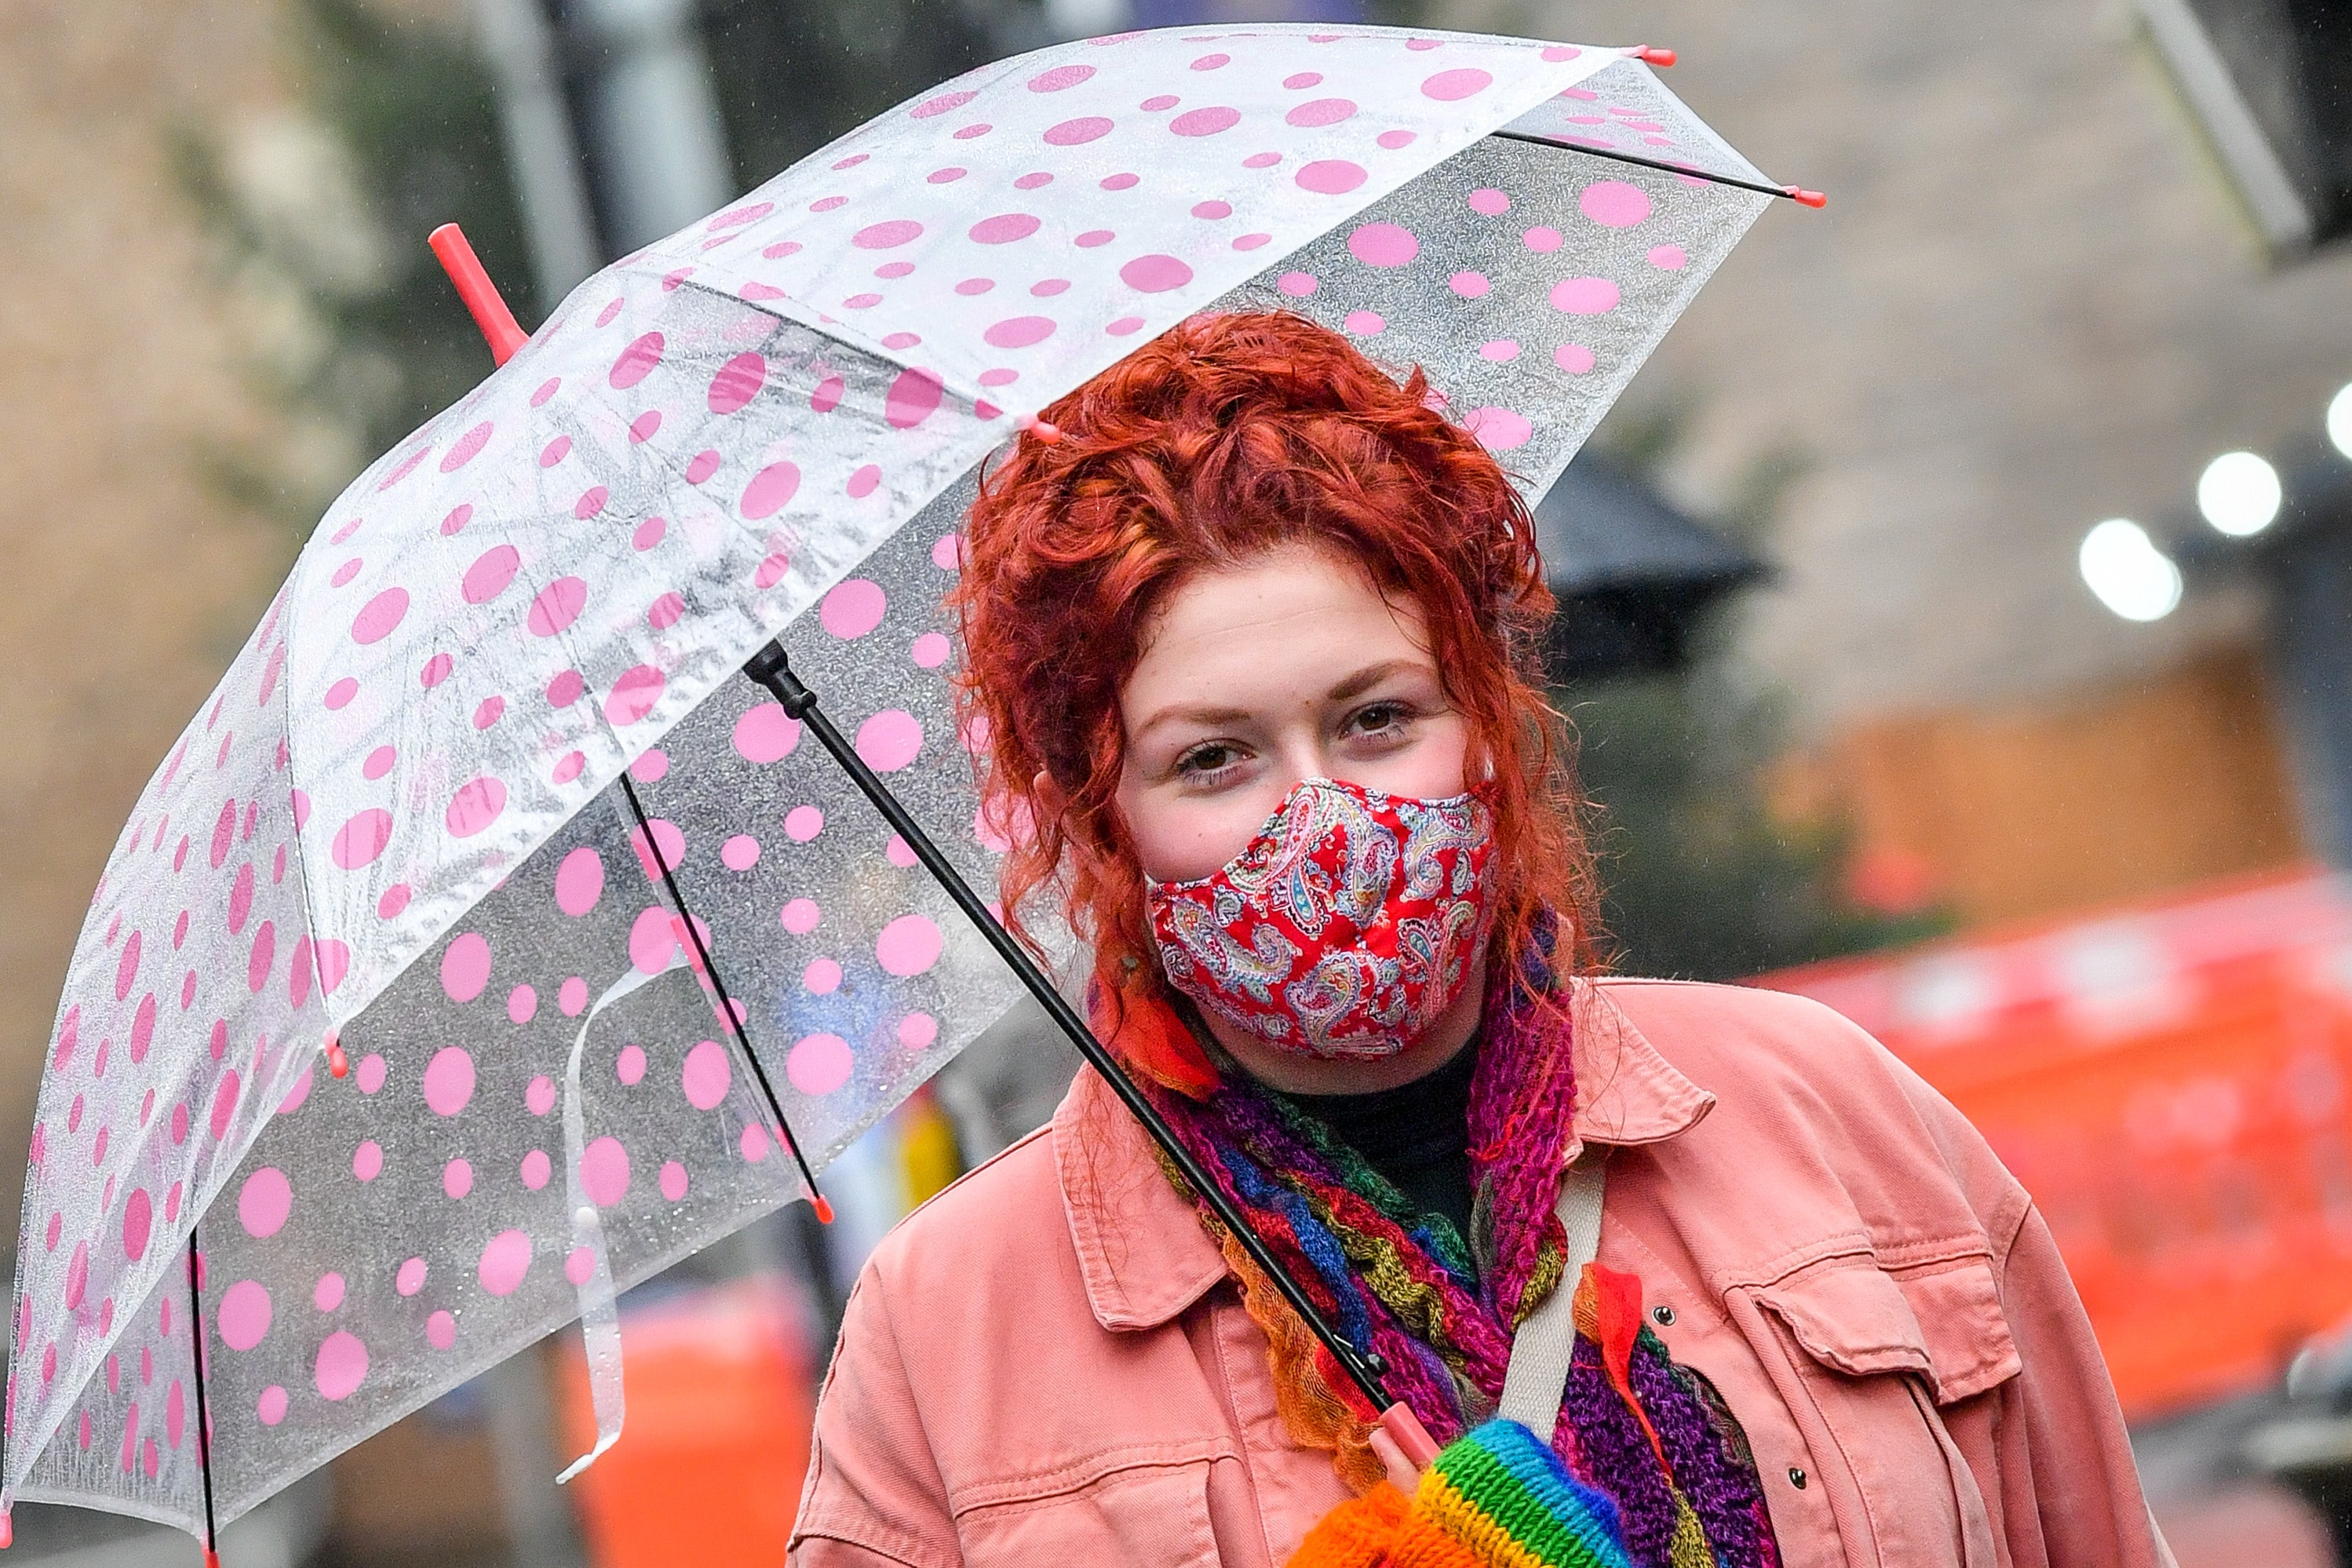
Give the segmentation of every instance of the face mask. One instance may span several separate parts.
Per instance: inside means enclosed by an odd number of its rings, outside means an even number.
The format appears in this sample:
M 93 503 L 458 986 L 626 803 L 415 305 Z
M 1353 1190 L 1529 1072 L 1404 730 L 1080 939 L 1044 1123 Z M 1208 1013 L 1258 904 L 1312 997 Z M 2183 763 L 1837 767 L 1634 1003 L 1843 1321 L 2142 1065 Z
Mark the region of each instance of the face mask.
M 1393 1056 L 1418 1039 L 1461 995 L 1486 931 L 1492 812 L 1474 792 L 1433 801 L 1391 795 L 1325 778 L 1297 784 L 1251 844 L 1217 873 L 1193 881 L 1148 884 L 1148 909 L 1163 969 L 1171 984 L 1212 1015 L 1285 1052 L 1321 1058 L 1375 1059 Z

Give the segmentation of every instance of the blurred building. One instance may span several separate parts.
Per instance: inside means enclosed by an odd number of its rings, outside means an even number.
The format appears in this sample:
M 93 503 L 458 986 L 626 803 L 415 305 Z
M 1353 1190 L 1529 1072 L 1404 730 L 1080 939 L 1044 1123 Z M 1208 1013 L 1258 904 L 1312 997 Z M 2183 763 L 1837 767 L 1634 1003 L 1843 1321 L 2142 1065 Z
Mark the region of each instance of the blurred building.
M 2077 546 L 2100 519 L 2181 514 L 2208 460 L 2236 447 L 2273 452 L 2315 437 L 2330 395 L 2352 378 L 2352 256 L 2340 249 L 2274 263 L 2256 218 L 2151 41 L 2142 12 L 2124 3 L 1844 5 L 1816 0 L 1764 8 L 1660 0 L 1639 10 L 1578 0 L 1442 0 L 1430 19 L 1564 37 L 1673 45 L 1682 56 L 1669 80 L 1775 176 L 1830 192 L 1826 210 L 1769 212 L 1636 380 L 1627 403 L 1678 401 L 1692 432 L 1669 485 L 1705 510 L 1761 455 L 1783 455 L 1801 467 L 1770 550 L 1780 574 L 1749 598 L 1741 651 L 1790 696 L 1805 745 L 1786 777 L 1791 804 L 1850 810 L 1887 898 L 1942 898 L 1966 921 L 2044 916 L 2296 860 L 2326 839 L 2315 790 L 2297 785 L 2293 728 L 2268 642 L 2266 592 L 2251 579 L 2195 587 L 2175 614 L 2148 625 L 2119 619 L 2091 595 L 2077 570 Z
M 274 159 L 269 128 L 285 122 L 275 28 L 267 8 L 219 0 L 122 7 L 24 0 L 0 27 L 0 104 L 6 105 L 8 155 L 0 161 L 0 230 L 10 258 L 10 287 L 0 307 L 0 552 L 5 552 L 5 613 L 0 615 L 0 801 L 9 853 L 0 858 L 0 1206 L 14 1216 L 37 1079 L 67 960 L 104 858 L 142 784 L 250 628 L 293 554 L 295 541 L 212 484 L 207 462 L 235 442 L 260 440 L 299 447 L 310 437 L 272 408 L 248 378 L 253 348 L 285 325 L 236 277 L 223 275 L 173 174 L 175 132 L 200 114 L 247 131 L 263 181 Z

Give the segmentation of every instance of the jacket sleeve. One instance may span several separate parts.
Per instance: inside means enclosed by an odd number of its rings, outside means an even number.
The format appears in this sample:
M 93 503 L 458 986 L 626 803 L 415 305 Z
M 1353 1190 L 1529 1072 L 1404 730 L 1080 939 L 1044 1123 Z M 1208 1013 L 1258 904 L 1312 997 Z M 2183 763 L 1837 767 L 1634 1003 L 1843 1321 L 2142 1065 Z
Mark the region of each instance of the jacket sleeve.
M 851 1293 L 830 1370 L 818 1398 L 810 1462 L 786 1560 L 792 1568 L 876 1568 L 884 1563 L 910 1568 L 960 1568 L 961 1558 L 951 1514 L 904 1363 L 886 1287 L 870 1264 Z
M 2010 1246 L 2001 1276 L 2002 1305 L 2022 1368 L 2006 1385 L 1994 1439 L 2002 1515 L 2011 1558 L 2020 1568 L 2047 1563 L 2052 1568 L 2175 1568 L 2174 1560 L 2147 1507 L 2126 1431 L 2099 1346 L 2046 1223 L 2038 1209 L 2028 1205 Z

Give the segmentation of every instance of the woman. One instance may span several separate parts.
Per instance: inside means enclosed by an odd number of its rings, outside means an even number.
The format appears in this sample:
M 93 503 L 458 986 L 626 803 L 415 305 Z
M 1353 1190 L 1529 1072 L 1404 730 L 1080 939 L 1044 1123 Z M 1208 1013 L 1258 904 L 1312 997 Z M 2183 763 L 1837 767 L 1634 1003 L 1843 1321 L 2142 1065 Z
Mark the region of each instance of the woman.
M 1060 438 L 1024 437 L 972 508 L 961 595 L 973 721 L 985 722 L 990 809 L 1024 826 L 1003 878 L 1012 916 L 1051 898 L 1093 946 L 1095 1025 L 1340 1330 L 1386 1361 L 1387 1383 L 1447 1450 L 1425 1478 L 1373 1431 L 1361 1400 L 1092 1073 L 1082 1072 L 1052 1123 L 910 1216 L 877 1251 L 852 1300 L 824 1397 L 794 1551 L 801 1564 L 1622 1563 L 1643 1566 L 2164 1563 L 2102 1362 L 2044 1223 L 1966 1121 L 1861 1031 L 1813 1003 L 1759 991 L 1590 976 L 1591 877 L 1537 659 L 1549 611 L 1527 512 L 1489 456 L 1441 414 L 1418 373 L 1400 387 L 1334 334 L 1292 316 L 1195 318 L 1048 410 Z M 1549 1322 L 1560 1359 L 1524 1424 L 1494 1418 L 1519 1345 Z M 1595 1266 L 1562 1223 L 1579 1192 L 1601 1201 Z

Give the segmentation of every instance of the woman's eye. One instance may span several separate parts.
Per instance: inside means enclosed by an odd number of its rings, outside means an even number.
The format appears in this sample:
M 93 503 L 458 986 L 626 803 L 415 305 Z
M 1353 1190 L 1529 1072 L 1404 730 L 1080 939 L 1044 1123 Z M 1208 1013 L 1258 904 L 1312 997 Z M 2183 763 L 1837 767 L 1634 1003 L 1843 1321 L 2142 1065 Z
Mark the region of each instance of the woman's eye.
M 1376 737 L 1386 736 L 1400 731 L 1410 717 L 1410 710 L 1404 704 L 1397 702 L 1382 702 L 1370 705 L 1358 712 L 1349 726 L 1357 734 Z
M 1178 758 L 1176 771 L 1180 776 L 1189 779 L 1196 779 L 1215 774 L 1223 771 L 1238 759 L 1235 748 L 1222 742 L 1210 742 L 1192 748 Z

